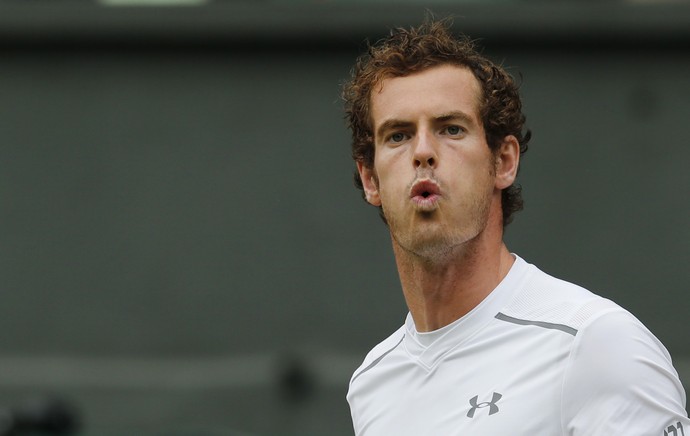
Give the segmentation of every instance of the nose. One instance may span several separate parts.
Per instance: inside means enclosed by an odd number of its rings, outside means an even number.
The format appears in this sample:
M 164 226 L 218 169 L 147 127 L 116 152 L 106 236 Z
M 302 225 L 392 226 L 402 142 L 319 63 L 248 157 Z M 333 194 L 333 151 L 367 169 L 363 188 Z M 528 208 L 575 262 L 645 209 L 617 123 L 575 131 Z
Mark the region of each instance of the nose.
M 432 133 L 420 131 L 417 136 L 417 139 L 414 150 L 413 159 L 415 168 L 422 168 L 427 167 L 434 168 L 436 165 L 438 160 L 437 153 L 437 145 Z

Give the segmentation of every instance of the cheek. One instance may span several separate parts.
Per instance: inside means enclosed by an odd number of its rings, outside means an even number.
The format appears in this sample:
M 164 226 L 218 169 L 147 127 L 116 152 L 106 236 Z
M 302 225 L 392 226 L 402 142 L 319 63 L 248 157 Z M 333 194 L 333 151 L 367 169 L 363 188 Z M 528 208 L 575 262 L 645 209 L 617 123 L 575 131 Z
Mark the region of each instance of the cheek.
M 398 165 L 396 163 L 399 159 L 380 158 L 375 160 L 376 176 L 377 184 L 379 188 L 379 191 L 382 197 L 395 193 L 401 184 L 403 184 L 402 168 Z
M 488 148 L 488 146 L 484 146 L 486 149 L 465 157 L 463 164 L 464 167 L 470 169 L 471 177 L 478 181 L 482 180 L 493 179 L 496 173 L 496 162 L 495 157 Z
M 457 159 L 454 163 L 452 171 L 454 173 L 446 179 L 451 181 L 452 186 L 451 191 L 465 196 L 483 196 L 493 191 L 495 178 L 494 173 L 493 161 L 485 159 L 477 159 L 467 157 L 463 159 Z
M 382 204 L 390 204 L 390 199 L 394 197 L 395 185 L 391 183 L 391 178 L 385 175 L 378 180 L 379 194 Z
M 407 197 L 405 185 L 404 181 L 399 178 L 396 180 L 394 176 L 390 175 L 382 176 L 379 183 L 379 197 L 384 210 L 393 211 L 402 208 Z

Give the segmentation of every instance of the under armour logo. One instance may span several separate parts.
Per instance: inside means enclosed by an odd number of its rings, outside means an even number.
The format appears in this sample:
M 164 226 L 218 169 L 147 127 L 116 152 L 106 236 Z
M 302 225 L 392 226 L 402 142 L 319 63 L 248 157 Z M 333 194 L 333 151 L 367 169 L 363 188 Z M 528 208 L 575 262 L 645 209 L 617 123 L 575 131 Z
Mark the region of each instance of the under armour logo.
M 475 413 L 477 409 L 485 407 L 489 407 L 489 416 L 499 412 L 499 408 L 496 403 L 502 398 L 502 394 L 495 392 L 494 391 L 491 401 L 487 402 L 477 403 L 478 399 L 478 395 L 470 399 L 469 402 L 472 407 L 467 413 L 467 417 L 473 418 Z

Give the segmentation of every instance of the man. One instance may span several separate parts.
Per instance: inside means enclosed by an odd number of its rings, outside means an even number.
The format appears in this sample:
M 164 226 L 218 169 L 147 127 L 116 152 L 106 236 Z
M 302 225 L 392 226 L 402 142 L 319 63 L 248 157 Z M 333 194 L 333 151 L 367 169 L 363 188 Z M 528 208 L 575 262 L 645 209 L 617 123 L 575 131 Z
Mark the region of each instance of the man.
M 504 70 L 478 54 L 469 40 L 453 38 L 447 22 L 430 22 L 413 29 L 397 29 L 359 58 L 344 92 L 348 119 L 353 135 L 353 154 L 357 167 L 356 180 L 368 203 L 378 207 L 389 229 L 398 271 L 409 314 L 401 328 L 374 348 L 352 376 L 348 396 L 356 435 L 470 435 L 545 435 L 690 435 L 690 425 L 685 408 L 685 393 L 666 349 L 635 317 L 614 303 L 577 286 L 549 276 L 509 251 L 503 241 L 503 229 L 522 205 L 519 187 L 514 183 L 528 140 L 516 84 Z

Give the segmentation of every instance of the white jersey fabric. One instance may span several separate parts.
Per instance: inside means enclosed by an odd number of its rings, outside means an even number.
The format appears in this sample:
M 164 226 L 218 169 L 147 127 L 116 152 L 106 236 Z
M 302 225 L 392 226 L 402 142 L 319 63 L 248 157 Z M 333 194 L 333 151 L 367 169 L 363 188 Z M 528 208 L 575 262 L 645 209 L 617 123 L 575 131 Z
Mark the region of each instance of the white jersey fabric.
M 404 326 L 374 348 L 352 376 L 348 394 L 355 432 L 359 436 L 443 436 L 448 435 L 481 436 L 505 435 L 516 436 L 636 436 L 690 436 L 690 425 L 685 408 L 685 393 L 666 349 L 635 317 L 614 303 L 577 286 L 552 277 L 516 256 L 516 260 L 507 276 L 483 302 L 462 318 L 438 331 L 429 334 L 417 332 L 409 314 Z

